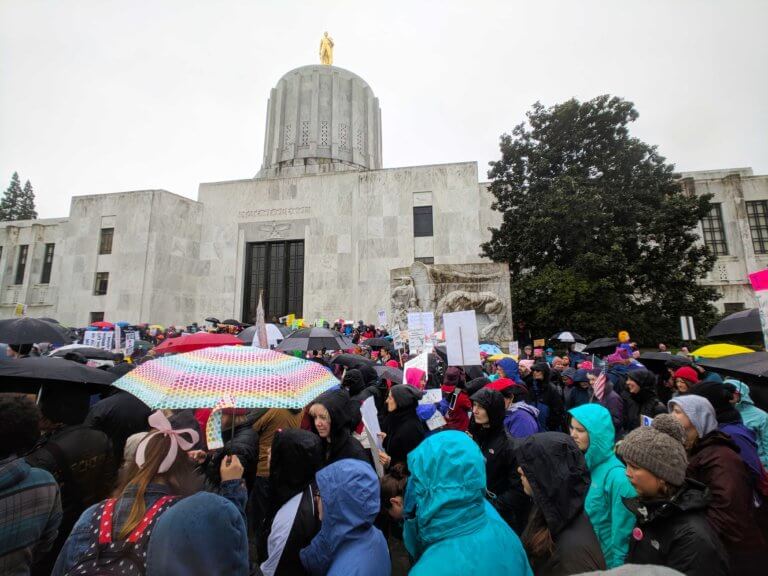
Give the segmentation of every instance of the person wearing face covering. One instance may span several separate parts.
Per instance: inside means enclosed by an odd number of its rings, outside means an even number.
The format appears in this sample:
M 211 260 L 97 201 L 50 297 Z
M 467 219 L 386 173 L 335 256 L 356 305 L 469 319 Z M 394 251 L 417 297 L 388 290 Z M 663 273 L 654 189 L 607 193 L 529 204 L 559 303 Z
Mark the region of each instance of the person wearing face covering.
M 670 400 L 669 405 L 671 413 L 685 429 L 684 443 L 689 457 L 687 476 L 708 486 L 710 499 L 706 514 L 710 523 L 716 530 L 729 556 L 733 573 L 746 575 L 762 573 L 768 557 L 766 553 L 766 544 L 756 522 L 749 471 L 739 455 L 739 449 L 728 435 L 718 430 L 715 411 L 710 402 L 703 397 L 691 394 L 679 396 Z

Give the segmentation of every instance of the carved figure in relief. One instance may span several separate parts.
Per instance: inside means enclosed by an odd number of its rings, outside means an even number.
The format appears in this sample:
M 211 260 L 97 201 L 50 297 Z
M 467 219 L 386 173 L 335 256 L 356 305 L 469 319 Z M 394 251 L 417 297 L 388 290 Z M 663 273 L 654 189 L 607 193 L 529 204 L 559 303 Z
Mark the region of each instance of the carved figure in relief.
M 479 315 L 486 315 L 491 322 L 486 326 L 482 328 L 479 335 L 481 339 L 495 340 L 503 329 L 504 315 L 506 307 L 502 299 L 495 293 L 486 291 L 478 292 L 469 292 L 462 290 L 456 290 L 446 295 L 439 301 L 435 314 L 437 318 L 442 318 L 444 313 L 473 310 Z
M 333 65 L 333 53 L 334 43 L 331 37 L 329 37 L 327 30 L 321 39 L 319 53 L 321 64 L 326 65 Z
M 408 312 L 418 310 L 418 301 L 415 288 L 411 277 L 407 276 L 396 279 L 401 283 L 392 289 L 390 296 L 390 300 L 393 317 L 393 322 L 402 328 L 407 324 L 407 316 Z

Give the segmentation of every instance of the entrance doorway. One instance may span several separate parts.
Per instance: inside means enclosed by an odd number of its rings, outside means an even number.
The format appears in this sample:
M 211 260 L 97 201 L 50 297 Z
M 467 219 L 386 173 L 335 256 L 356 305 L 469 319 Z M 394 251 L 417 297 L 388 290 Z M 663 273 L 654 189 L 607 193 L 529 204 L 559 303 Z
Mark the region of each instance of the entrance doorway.
M 260 291 L 262 294 L 266 322 L 289 314 L 295 314 L 297 318 L 301 318 L 303 313 L 304 240 L 292 240 L 287 241 L 247 243 L 246 250 L 244 298 L 242 321 L 248 323 L 255 321 Z

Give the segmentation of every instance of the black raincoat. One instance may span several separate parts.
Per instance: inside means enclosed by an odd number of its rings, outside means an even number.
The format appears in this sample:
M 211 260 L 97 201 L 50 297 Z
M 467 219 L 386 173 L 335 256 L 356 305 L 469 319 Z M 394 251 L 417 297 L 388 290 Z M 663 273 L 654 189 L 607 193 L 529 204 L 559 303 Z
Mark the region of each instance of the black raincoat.
M 533 435 L 521 441 L 516 452 L 519 465 L 525 474 L 531 487 L 534 503 L 543 515 L 554 543 L 554 552 L 547 558 L 529 558 L 534 572 L 537 576 L 562 575 L 607 569 L 599 541 L 584 510 L 584 501 L 588 490 L 590 479 L 584 456 L 572 438 L 565 434 L 556 432 L 547 432 Z
M 490 426 L 486 428 L 476 423 L 474 417 L 470 420 L 469 431 L 475 441 L 478 445 L 485 460 L 487 492 L 488 499 L 512 529 L 519 534 L 524 529 L 532 500 L 525 494 L 518 472 L 513 439 L 508 435 L 504 426 L 505 408 L 504 398 L 498 391 L 483 388 L 472 396 L 471 400 L 484 408 L 488 414 Z
M 347 458 L 358 459 L 371 463 L 370 454 L 352 434 L 361 420 L 360 407 L 359 402 L 353 401 L 346 390 L 334 389 L 325 392 L 315 399 L 309 408 L 314 404 L 320 404 L 325 407 L 329 414 L 331 422 L 330 442 L 324 442 L 324 455 L 325 465 Z M 311 431 L 317 434 L 317 430 L 314 425 L 314 420 L 310 418 Z
M 657 376 L 648 370 L 631 370 L 626 377 L 637 383 L 640 389 L 636 394 L 631 394 L 627 388 L 622 392 L 621 396 L 624 403 L 624 430 L 628 433 L 641 425 L 641 416 L 647 416 L 652 418 L 663 413 L 667 413 L 667 408 L 659 401 L 656 390 Z
M 404 406 L 398 406 L 396 410 L 387 414 L 382 425 L 382 430 L 386 435 L 383 442 L 384 451 L 392 458 L 390 466 L 398 462 L 407 464 L 407 455 L 420 444 L 427 435 L 428 429 L 416 412 L 417 402 L 414 397 L 412 402 Z

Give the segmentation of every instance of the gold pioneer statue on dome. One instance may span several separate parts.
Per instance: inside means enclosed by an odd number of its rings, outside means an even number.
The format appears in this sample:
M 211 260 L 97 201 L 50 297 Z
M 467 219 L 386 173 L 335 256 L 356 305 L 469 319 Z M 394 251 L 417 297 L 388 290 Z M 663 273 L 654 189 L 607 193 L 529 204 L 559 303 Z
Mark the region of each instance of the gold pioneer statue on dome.
M 329 37 L 327 30 L 321 39 L 319 52 L 321 64 L 326 65 L 333 65 L 333 53 L 334 43 L 331 37 Z

